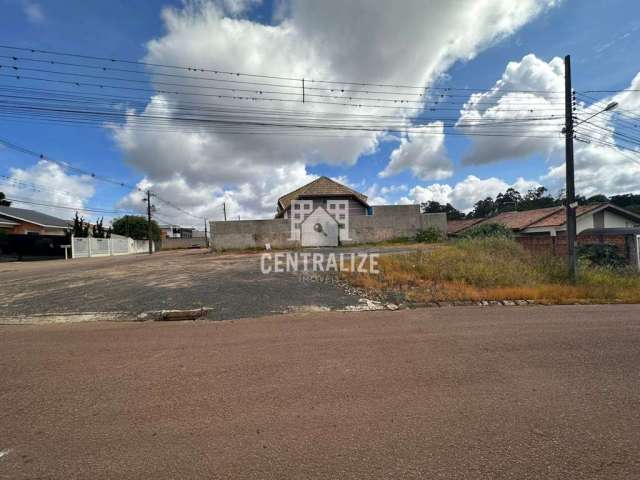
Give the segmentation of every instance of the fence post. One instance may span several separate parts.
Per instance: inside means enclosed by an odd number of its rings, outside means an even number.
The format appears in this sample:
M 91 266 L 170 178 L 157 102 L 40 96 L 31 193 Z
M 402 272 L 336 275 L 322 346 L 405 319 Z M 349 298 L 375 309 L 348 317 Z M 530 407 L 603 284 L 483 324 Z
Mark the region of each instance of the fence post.
M 72 259 L 75 258 L 74 249 L 74 238 L 75 238 L 73 234 L 71 234 L 71 257 Z

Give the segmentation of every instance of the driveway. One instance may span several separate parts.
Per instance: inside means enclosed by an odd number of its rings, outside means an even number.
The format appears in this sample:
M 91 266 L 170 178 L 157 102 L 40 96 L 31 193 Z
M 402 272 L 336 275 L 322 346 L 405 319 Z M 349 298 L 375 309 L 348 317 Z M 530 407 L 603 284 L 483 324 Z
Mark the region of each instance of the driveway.
M 0 326 L 0 376 L 2 407 L 0 411 L 0 478 L 16 480 L 37 478 L 146 479 L 452 479 L 640 479 L 640 305 L 611 306 L 519 307 L 483 308 L 469 307 L 354 313 L 327 312 L 277 316 L 247 321 L 160 323 L 91 323 L 37 326 Z
M 347 294 L 343 289 L 331 284 L 312 282 L 297 273 L 280 273 L 260 274 L 260 255 L 253 254 L 231 255 L 215 255 L 203 249 L 100 258 L 30 262 L 0 263 L 0 277 L 2 281 L 0 292 L 0 317 L 39 314 L 62 314 L 92 312 L 127 312 L 133 317 L 140 312 L 168 309 L 212 308 L 208 317 L 215 319 L 235 318 L 320 308 L 335 309 L 357 304 L 359 298 Z

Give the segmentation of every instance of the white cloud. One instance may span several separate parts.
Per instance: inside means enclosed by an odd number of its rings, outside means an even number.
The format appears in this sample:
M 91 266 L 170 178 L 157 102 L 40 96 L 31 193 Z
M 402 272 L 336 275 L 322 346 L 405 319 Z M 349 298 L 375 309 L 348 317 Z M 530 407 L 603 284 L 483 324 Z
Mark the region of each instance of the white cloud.
M 36 24 L 41 23 L 45 21 L 45 16 L 42 8 L 40 4 L 34 2 L 26 1 L 23 4 L 23 10 L 29 22 Z
M 252 2 L 188 2 L 182 10 L 168 8 L 162 11 L 167 33 L 148 43 L 146 61 L 155 63 L 206 66 L 228 71 L 253 72 L 267 75 L 390 83 L 425 84 L 445 72 L 456 61 L 471 59 L 482 50 L 515 31 L 545 9 L 556 4 L 555 0 L 470 0 L 463 2 L 409 0 L 399 9 L 382 0 L 340 1 L 336 0 L 317 2 L 293 0 L 287 4 L 279 3 L 276 16 L 284 19 L 277 25 L 264 25 L 236 16 Z M 222 194 L 248 198 L 237 206 L 247 216 L 266 214 L 264 196 L 283 185 L 299 186 L 308 176 L 304 166 L 311 164 L 353 165 L 361 155 L 375 151 L 384 132 L 340 136 L 260 135 L 228 135 L 212 128 L 179 129 L 175 124 L 154 127 L 154 132 L 146 131 L 131 123 L 114 129 L 114 136 L 124 153 L 126 161 L 144 173 L 150 182 L 157 184 L 176 182 L 180 189 L 206 193 L 219 201 Z M 444 178 L 450 170 L 441 147 L 435 150 L 438 155 L 435 166 L 421 148 L 433 151 L 434 143 L 411 137 L 397 155 L 400 159 L 384 170 L 390 173 L 407 167 L 421 178 Z M 383 110 L 367 107 L 357 111 L 331 106 L 282 102 L 273 105 L 266 103 L 201 99 L 202 107 L 218 108 L 222 105 L 270 109 L 276 117 L 283 109 L 319 114 L 352 113 L 378 115 Z M 157 94 L 146 108 L 171 114 L 185 102 L 180 95 Z M 279 171 L 296 173 L 280 177 Z M 406 164 L 416 158 L 417 166 Z M 269 205 L 273 214 L 276 202 Z
M 390 161 L 384 170 L 379 173 L 379 177 L 387 177 L 395 175 L 405 170 L 410 170 L 414 176 L 422 180 L 439 180 L 450 177 L 453 173 L 453 164 L 447 153 L 445 145 L 444 127 L 443 122 L 438 121 L 413 130 L 400 140 L 400 145 L 390 154 Z
M 450 203 L 455 207 L 462 211 L 466 212 L 472 209 L 473 205 L 478 201 L 490 196 L 495 197 L 498 193 L 506 191 L 510 187 L 514 188 L 522 193 L 526 193 L 528 190 L 539 186 L 538 182 L 526 180 L 522 178 L 518 178 L 513 184 L 509 184 L 503 180 L 495 177 L 490 177 L 485 179 L 481 179 L 473 175 L 469 175 L 463 180 L 454 185 L 453 187 L 447 184 L 434 184 L 424 187 L 420 186 L 416 186 L 409 191 L 408 196 L 402 198 L 402 203 L 418 203 L 430 201 L 436 201 L 443 204 Z
M 182 177 L 178 176 L 162 181 L 155 181 L 145 178 L 137 186 L 143 190 L 150 189 L 160 197 L 179 207 L 190 215 L 175 209 L 158 199 L 152 200 L 160 223 L 170 222 L 185 225 L 200 226 L 200 218 L 211 220 L 223 220 L 224 216 L 223 204 L 225 204 L 228 219 L 271 218 L 275 215 L 277 198 L 317 178 L 307 173 L 303 164 L 299 163 L 285 168 L 277 167 L 261 180 L 239 184 L 234 189 L 228 189 L 203 183 L 193 186 Z M 118 203 L 118 208 L 141 209 L 141 197 L 139 192 L 132 192 Z
M 0 188 L 8 198 L 19 198 L 35 202 L 76 207 L 85 207 L 89 199 L 93 196 L 95 191 L 93 179 L 87 175 L 69 175 L 57 164 L 42 160 L 35 165 L 27 169 L 9 168 L 8 180 L 4 178 Z M 73 210 L 25 204 L 15 201 L 12 206 L 19 208 L 34 209 L 64 219 L 71 218 L 75 215 Z
M 368 203 L 371 205 L 384 205 L 396 203 L 390 197 L 409 190 L 406 185 L 399 185 L 381 186 L 375 183 L 362 192 L 368 197 Z
M 593 125 L 586 123 L 576 126 L 577 137 L 592 143 L 574 142 L 576 194 L 589 196 L 598 193 L 609 195 L 640 191 L 640 155 L 615 147 L 603 145 L 597 142 L 616 143 L 615 130 L 629 126 L 628 119 L 623 117 L 623 124 L 615 121 L 617 115 L 640 108 L 640 97 L 630 92 L 622 92 L 613 97 L 601 99 L 596 105 L 578 101 L 576 113 L 579 119 L 584 119 L 604 108 L 610 100 L 619 102 L 620 110 L 601 114 L 589 120 Z M 530 53 L 519 62 L 510 62 L 494 88 L 488 92 L 473 94 L 461 113 L 461 121 L 467 119 L 494 120 L 508 118 L 524 118 L 541 114 L 547 109 L 556 108 L 545 113 L 559 116 L 559 120 L 528 126 L 526 135 L 545 135 L 555 130 L 560 131 L 564 123 L 562 94 L 544 95 L 534 92 L 543 91 L 564 92 L 564 70 L 563 61 L 557 57 L 546 63 Z M 540 179 L 551 192 L 558 192 L 564 187 L 565 177 L 564 154 L 564 137 L 558 134 L 555 138 L 499 137 L 474 137 L 473 148 L 464 159 L 465 163 L 487 163 L 500 160 L 522 158 L 536 153 L 545 155 L 551 164 L 547 172 Z M 516 103 L 523 103 L 523 94 L 510 93 L 509 90 L 527 90 L 533 92 L 527 95 L 529 103 L 537 105 L 537 112 L 516 112 Z M 628 90 L 640 90 L 640 72 L 632 81 Z M 498 106 L 484 108 L 481 103 L 499 102 Z M 479 131 L 481 127 L 475 127 L 464 131 Z
M 542 153 L 548 156 L 562 147 L 561 125 L 564 120 L 563 104 L 564 79 L 563 60 L 556 57 L 547 63 L 530 54 L 523 57 L 520 62 L 509 62 L 500 80 L 487 92 L 473 94 L 463 108 L 457 124 L 461 132 L 473 134 L 482 133 L 506 133 L 508 136 L 475 136 L 472 149 L 463 158 L 463 164 L 484 164 L 509 159 L 523 158 L 538 153 Z M 463 127 L 464 123 L 472 124 L 483 121 L 485 125 L 469 126 Z M 515 89 L 531 93 L 514 92 Z M 492 126 L 491 122 L 502 122 Z M 538 93 L 545 91 L 552 93 Z

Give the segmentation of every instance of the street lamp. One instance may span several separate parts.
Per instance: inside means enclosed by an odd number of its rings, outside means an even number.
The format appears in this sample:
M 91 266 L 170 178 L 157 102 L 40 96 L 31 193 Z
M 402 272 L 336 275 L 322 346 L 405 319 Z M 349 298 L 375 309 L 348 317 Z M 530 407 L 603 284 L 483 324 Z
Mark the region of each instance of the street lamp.
M 606 112 L 613 110 L 617 107 L 618 107 L 618 103 L 616 102 L 610 102 L 605 108 L 595 113 L 587 118 L 582 120 L 575 124 L 574 123 L 574 127 L 586 122 L 591 119 L 600 114 Z

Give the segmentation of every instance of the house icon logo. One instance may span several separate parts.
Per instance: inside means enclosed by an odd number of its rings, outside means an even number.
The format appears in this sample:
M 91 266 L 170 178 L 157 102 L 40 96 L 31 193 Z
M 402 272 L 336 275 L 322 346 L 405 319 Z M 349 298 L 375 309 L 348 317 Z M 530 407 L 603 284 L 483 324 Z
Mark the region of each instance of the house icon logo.
M 305 200 L 291 200 L 290 227 L 290 240 L 299 241 L 302 246 L 337 246 L 340 241 L 349 240 L 349 200 L 334 200 L 328 199 L 321 204 L 315 204 L 313 199 Z

